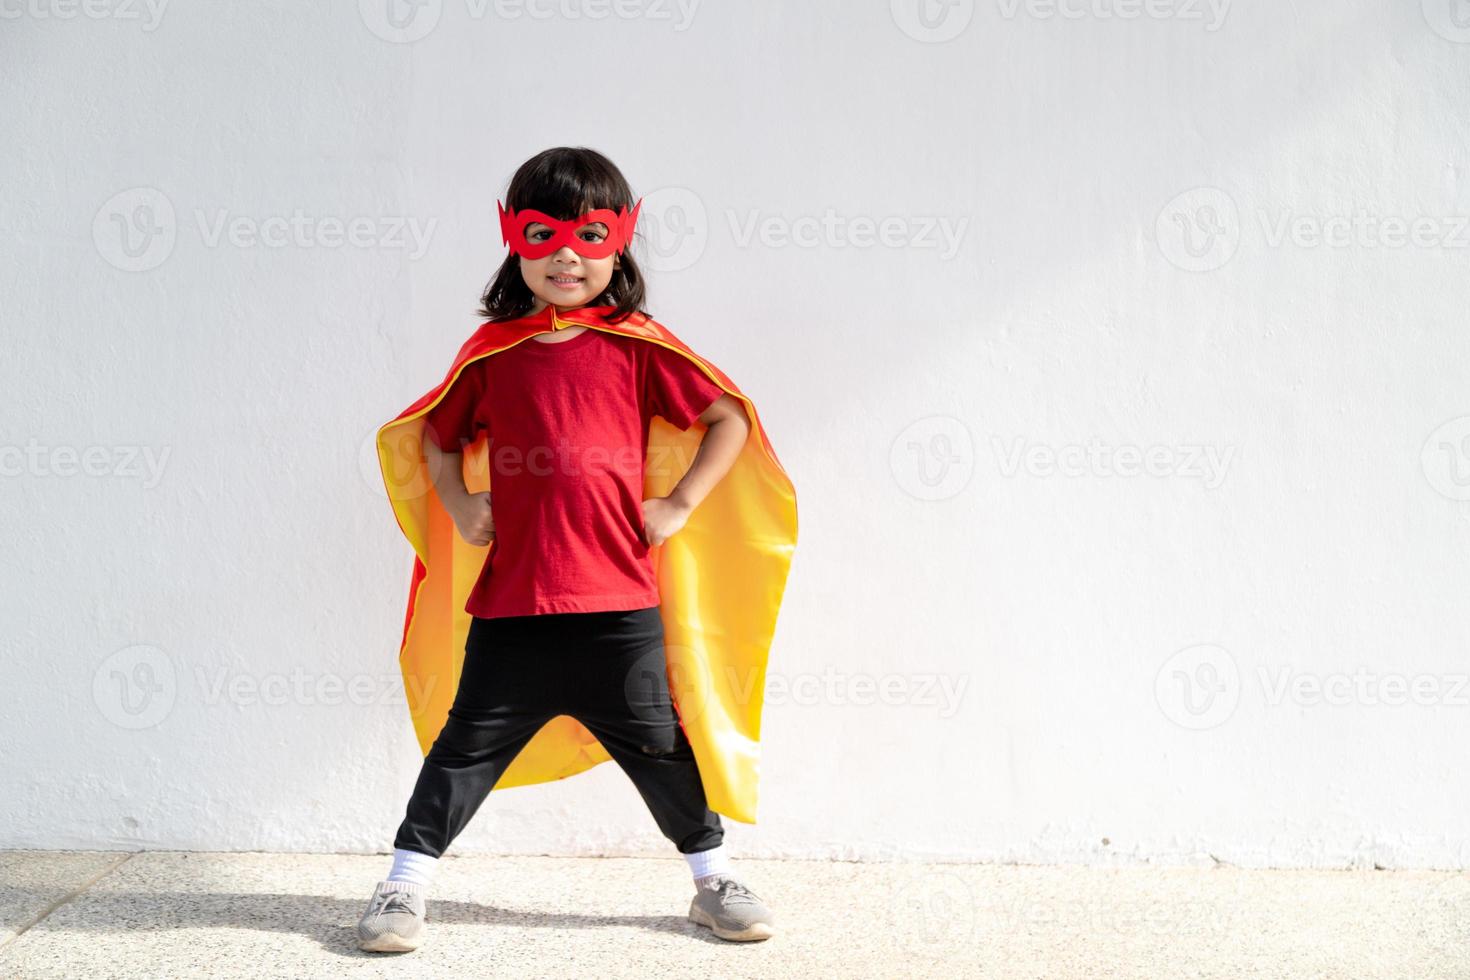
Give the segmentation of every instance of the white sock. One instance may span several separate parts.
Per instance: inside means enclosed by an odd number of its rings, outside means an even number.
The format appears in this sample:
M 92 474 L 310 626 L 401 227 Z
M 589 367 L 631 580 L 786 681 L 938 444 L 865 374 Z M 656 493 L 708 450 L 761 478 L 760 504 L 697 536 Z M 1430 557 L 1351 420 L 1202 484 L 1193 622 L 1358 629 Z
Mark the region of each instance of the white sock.
M 685 857 L 697 884 L 700 879 L 716 874 L 727 874 L 731 871 L 728 853 L 723 843 L 714 848 L 694 853 L 685 853 Z
M 412 883 L 426 886 L 430 885 L 438 859 L 421 853 L 395 847 L 392 867 L 386 880 L 391 881 Z

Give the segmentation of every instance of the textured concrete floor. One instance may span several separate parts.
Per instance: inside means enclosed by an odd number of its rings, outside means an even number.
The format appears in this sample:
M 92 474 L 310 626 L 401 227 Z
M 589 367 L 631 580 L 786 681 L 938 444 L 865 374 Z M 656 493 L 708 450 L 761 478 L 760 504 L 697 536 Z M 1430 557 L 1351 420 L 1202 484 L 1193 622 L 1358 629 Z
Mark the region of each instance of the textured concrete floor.
M 684 919 L 692 887 L 682 860 L 451 857 L 442 862 L 429 905 L 430 937 L 424 948 L 408 955 L 363 954 L 354 947 L 353 927 L 389 857 L 245 853 L 0 851 L 0 977 L 598 976 L 805 977 L 1204 978 L 1470 978 L 1470 875 L 1432 872 L 1274 872 L 1231 869 L 1100 869 L 990 865 L 870 864 L 736 859 L 741 877 L 774 909 L 781 932 L 767 943 L 728 944 Z

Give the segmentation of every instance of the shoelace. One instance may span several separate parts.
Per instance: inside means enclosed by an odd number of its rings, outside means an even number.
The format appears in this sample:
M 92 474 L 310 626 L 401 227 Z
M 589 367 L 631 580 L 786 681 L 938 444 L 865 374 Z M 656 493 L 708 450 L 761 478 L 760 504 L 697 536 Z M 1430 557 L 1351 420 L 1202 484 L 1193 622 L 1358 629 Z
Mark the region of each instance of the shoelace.
M 732 899 L 747 904 L 756 904 L 760 901 L 757 896 L 741 883 L 731 878 L 718 878 L 716 882 L 716 887 L 712 890 L 721 895 L 722 902 Z
M 416 914 L 409 893 L 400 891 L 382 892 L 382 899 L 378 911 L 379 915 L 387 914 L 391 912 L 405 912 L 411 914 Z

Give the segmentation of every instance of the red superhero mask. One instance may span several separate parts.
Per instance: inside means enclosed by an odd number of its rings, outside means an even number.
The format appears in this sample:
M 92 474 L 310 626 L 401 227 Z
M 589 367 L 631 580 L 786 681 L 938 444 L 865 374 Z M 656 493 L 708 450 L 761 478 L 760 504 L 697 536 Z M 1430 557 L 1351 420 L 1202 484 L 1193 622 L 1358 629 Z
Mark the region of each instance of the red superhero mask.
M 609 209 L 597 209 L 570 220 L 563 221 L 536 210 L 508 211 L 497 201 L 503 241 L 512 253 L 530 259 L 539 259 L 552 254 L 565 245 L 585 258 L 598 259 L 623 251 L 631 240 L 642 198 L 630 210 L 625 204 L 619 213 Z M 594 221 L 606 225 L 607 233 L 601 242 L 591 242 L 580 238 L 575 232 Z M 552 236 L 541 241 L 531 241 L 525 230 L 534 222 L 552 228 Z

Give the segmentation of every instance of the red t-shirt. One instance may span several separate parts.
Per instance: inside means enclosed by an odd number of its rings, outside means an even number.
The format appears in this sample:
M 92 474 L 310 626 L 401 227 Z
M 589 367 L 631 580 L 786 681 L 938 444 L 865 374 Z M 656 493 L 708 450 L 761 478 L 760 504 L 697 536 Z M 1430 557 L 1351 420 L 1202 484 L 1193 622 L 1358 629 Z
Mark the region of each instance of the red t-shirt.
M 486 562 L 465 606 L 466 613 L 483 618 L 551 613 L 642 609 L 661 602 L 642 528 L 644 468 L 650 419 L 656 414 L 685 431 L 724 391 L 686 356 L 658 344 L 588 327 L 568 341 L 544 342 L 529 338 L 510 348 L 467 365 L 438 404 L 426 414 L 426 436 L 442 449 L 461 452 L 484 432 L 488 435 L 493 517 L 496 533 Z

